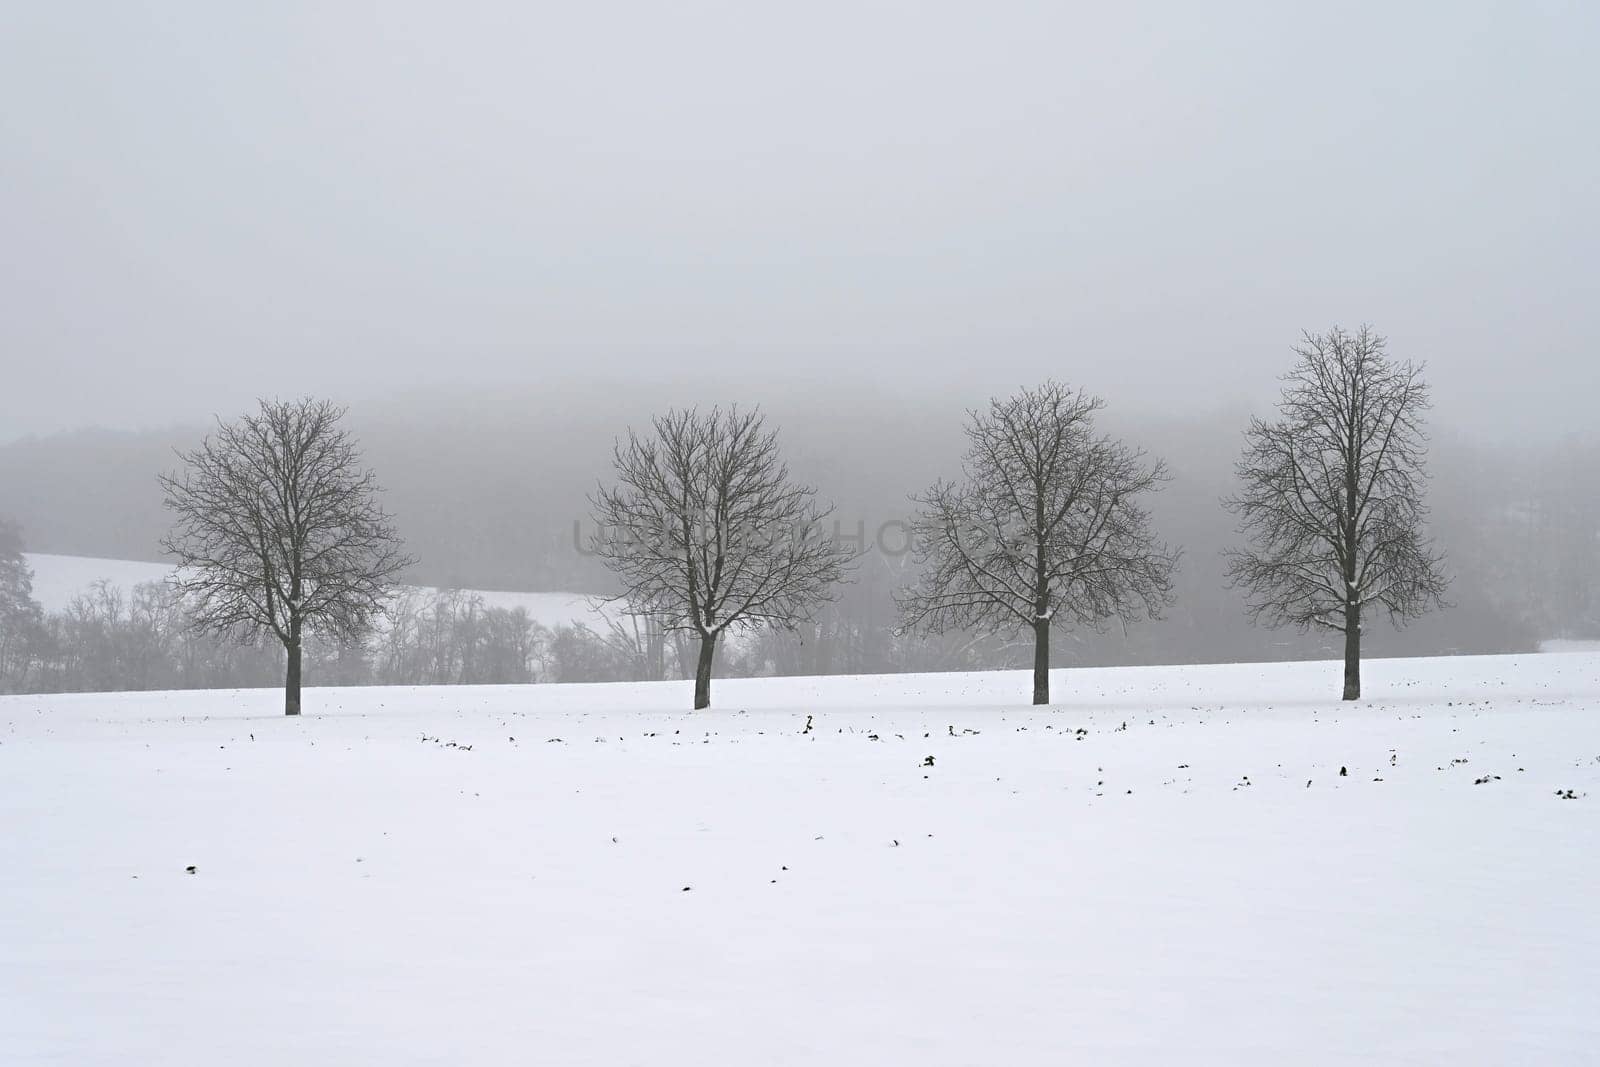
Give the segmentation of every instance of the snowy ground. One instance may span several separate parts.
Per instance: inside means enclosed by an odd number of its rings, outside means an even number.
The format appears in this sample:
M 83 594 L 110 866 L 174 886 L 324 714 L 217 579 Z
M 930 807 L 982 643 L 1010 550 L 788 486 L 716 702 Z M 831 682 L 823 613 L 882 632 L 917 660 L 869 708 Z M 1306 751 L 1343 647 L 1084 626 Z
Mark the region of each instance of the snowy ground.
M 687 684 L 309 691 L 305 719 L 283 720 L 273 691 L 0 698 L 0 1063 L 371 1064 L 1579 1064 L 1600 1054 L 1600 654 L 1371 662 L 1361 707 L 1326 700 L 1339 681 L 1331 663 L 1059 672 L 1056 709 L 1029 711 L 1020 673 L 719 682 L 715 713 L 686 713 Z

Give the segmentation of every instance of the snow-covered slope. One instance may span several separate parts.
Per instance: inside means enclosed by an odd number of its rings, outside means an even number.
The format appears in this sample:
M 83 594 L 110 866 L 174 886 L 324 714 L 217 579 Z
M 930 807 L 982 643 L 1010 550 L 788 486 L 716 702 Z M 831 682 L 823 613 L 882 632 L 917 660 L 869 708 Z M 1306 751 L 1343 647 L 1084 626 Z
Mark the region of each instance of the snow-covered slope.
M 1589 653 L 1600 652 L 1600 640 L 1562 639 L 1551 639 L 1540 642 L 1538 651 L 1546 653 L 1572 653 L 1576 652 Z
M 75 597 L 85 592 L 97 581 L 105 580 L 125 592 L 142 583 L 164 580 L 174 569 L 167 564 L 35 553 L 27 553 L 25 557 L 34 571 L 34 597 L 47 612 L 63 611 Z M 591 607 L 591 598 L 586 594 L 562 592 L 536 593 L 501 591 L 469 591 L 482 596 L 488 607 L 525 608 L 533 620 L 548 627 L 582 621 L 594 626 L 603 623 L 603 617 Z M 424 586 L 422 592 L 434 591 Z
M 1059 707 L 1029 710 L 1023 673 L 722 681 L 713 713 L 687 713 L 688 683 L 307 691 L 307 717 L 285 721 L 272 691 L 0 698 L 0 1062 L 600 1064 L 1560 1064 L 1589 1062 L 1599 1039 L 1600 931 L 1594 899 L 1600 856 L 1600 655 L 1373 661 L 1362 705 L 1340 705 L 1333 663 L 1058 672 Z
M 63 611 L 74 598 L 88 591 L 93 584 L 103 580 L 125 592 L 142 583 L 162 581 L 173 572 L 168 564 L 26 552 L 25 557 L 33 572 L 33 597 L 47 613 Z

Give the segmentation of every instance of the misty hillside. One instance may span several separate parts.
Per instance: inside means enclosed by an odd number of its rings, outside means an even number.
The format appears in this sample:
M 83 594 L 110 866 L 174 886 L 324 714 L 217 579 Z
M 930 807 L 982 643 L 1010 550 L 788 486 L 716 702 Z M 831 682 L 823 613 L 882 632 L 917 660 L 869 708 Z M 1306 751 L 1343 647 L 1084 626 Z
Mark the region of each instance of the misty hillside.
M 663 404 L 661 389 L 619 386 L 489 399 L 468 393 L 355 409 L 350 418 L 417 563 L 407 580 L 425 586 L 526 591 L 608 592 L 614 579 L 578 544 L 590 533 L 588 494 L 609 473 L 612 442 Z M 1434 533 L 1455 576 L 1451 608 L 1397 633 L 1384 624 L 1371 628 L 1377 654 L 1525 651 L 1544 638 L 1585 638 L 1600 633 L 1594 575 L 1600 548 L 1600 468 L 1593 445 L 1490 446 L 1443 434 L 1434 441 L 1431 494 Z M 1327 641 L 1250 627 L 1239 595 L 1225 588 L 1221 551 L 1236 542 L 1233 520 L 1218 504 L 1231 490 L 1244 413 L 1214 413 L 1190 419 L 1131 414 L 1111 398 L 1106 425 L 1167 462 L 1172 478 L 1151 502 L 1161 536 L 1182 549 L 1175 602 L 1163 620 L 1105 632 L 1061 635 L 1066 662 L 1114 664 L 1296 658 L 1328 652 Z M 893 621 L 892 591 L 903 581 L 901 522 L 910 514 L 907 495 L 958 471 L 962 408 L 985 400 L 912 390 L 903 395 L 782 390 L 758 398 L 779 429 L 794 472 L 834 502 L 841 532 L 881 542 L 839 595 L 840 610 L 887 625 Z M 154 473 L 172 467 L 174 447 L 190 447 L 206 430 L 197 425 L 136 432 L 84 431 L 0 444 L 0 511 L 19 522 L 30 551 L 154 561 L 167 523 Z M 699 395 L 706 402 L 741 400 L 726 386 Z

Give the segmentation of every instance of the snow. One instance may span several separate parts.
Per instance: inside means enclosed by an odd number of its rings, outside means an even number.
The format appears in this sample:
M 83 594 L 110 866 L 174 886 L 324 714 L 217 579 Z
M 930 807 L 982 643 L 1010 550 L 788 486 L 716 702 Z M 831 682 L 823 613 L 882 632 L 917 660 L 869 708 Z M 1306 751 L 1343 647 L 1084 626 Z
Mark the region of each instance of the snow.
M 139 584 L 166 580 L 175 570 L 170 564 L 26 552 L 25 556 L 33 571 L 34 597 L 46 612 L 64 611 L 74 598 L 87 592 L 96 581 L 105 580 L 126 594 Z M 535 622 L 547 627 L 583 622 L 597 628 L 604 626 L 604 615 L 594 607 L 589 594 L 565 592 L 532 593 L 528 592 L 466 590 L 482 597 L 486 606 L 513 609 L 523 607 Z M 438 591 L 431 587 L 415 587 L 420 593 L 431 594 Z
M 1056 708 L 1026 708 L 1027 673 L 718 681 L 713 712 L 686 712 L 691 683 L 307 691 L 305 718 L 285 720 L 274 691 L 0 697 L 0 1063 L 335 1064 L 1473 1064 L 1591 1062 L 1599 1036 L 1600 932 L 1594 896 L 1600 859 L 1600 655 L 1371 661 L 1362 705 L 1340 705 L 1335 663 L 1056 671 Z
M 103 580 L 126 593 L 139 584 L 164 581 L 174 570 L 169 564 L 38 553 L 24 553 L 25 560 L 33 570 L 33 597 L 48 614 L 64 611 L 76 597 L 87 592 L 94 583 Z
M 1552 639 L 1540 642 L 1539 651 L 1545 653 L 1569 653 L 1580 652 L 1587 653 L 1600 652 L 1600 640 L 1562 639 Z

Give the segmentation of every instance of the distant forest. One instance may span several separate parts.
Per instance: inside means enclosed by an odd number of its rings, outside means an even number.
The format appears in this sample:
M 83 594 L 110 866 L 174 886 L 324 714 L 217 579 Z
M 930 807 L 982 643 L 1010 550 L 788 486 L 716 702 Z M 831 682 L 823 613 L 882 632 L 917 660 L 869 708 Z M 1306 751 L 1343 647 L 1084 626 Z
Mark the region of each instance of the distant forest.
M 349 419 L 416 563 L 408 581 L 445 588 L 603 593 L 614 588 L 611 573 L 577 545 L 590 533 L 588 495 L 609 471 L 612 441 L 662 404 L 645 388 L 620 384 L 602 391 L 488 397 L 466 393 L 353 407 Z M 1432 533 L 1448 561 L 1451 606 L 1398 632 L 1381 623 L 1371 629 L 1369 651 L 1378 656 L 1528 651 L 1544 639 L 1600 636 L 1600 441 L 1471 445 L 1448 429 L 1447 413 L 1435 411 L 1429 495 Z M 896 635 L 892 592 L 909 578 L 898 525 L 912 510 L 906 497 L 940 476 L 958 475 L 963 412 L 989 397 L 774 389 L 775 397 L 706 395 L 702 402 L 761 402 L 796 475 L 819 489 L 846 535 L 865 530 L 869 548 L 881 529 L 887 551 L 870 551 L 814 627 L 764 639 L 761 655 L 745 655 L 748 673 L 857 672 L 1023 665 L 1030 649 L 992 641 L 909 641 Z M 1247 412 L 1210 409 L 1184 419 L 1138 415 L 1112 395 L 1103 424 L 1168 464 L 1172 480 L 1150 500 L 1159 535 L 1182 550 L 1172 607 L 1162 620 L 1097 632 L 1062 632 L 1056 639 L 1060 666 L 1267 660 L 1335 655 L 1329 638 L 1253 628 L 1239 594 L 1225 588 L 1223 549 L 1238 542 L 1234 520 L 1218 503 L 1231 490 Z M 17 522 L 29 551 L 157 561 L 168 522 L 154 476 L 174 466 L 173 447 L 191 447 L 211 428 L 200 424 L 136 432 L 90 430 L 0 444 L 0 514 Z

